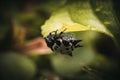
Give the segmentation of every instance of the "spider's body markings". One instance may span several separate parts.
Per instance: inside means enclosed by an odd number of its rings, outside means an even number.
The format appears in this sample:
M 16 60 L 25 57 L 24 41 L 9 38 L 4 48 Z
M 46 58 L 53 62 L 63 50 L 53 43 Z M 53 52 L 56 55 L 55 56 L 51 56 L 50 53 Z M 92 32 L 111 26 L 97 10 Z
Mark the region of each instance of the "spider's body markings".
M 46 41 L 48 47 L 51 48 L 52 51 L 60 52 L 62 54 L 67 54 L 71 56 L 72 56 L 72 52 L 75 48 L 82 47 L 79 43 L 81 40 L 79 40 L 75 38 L 70 34 L 65 33 L 63 32 L 67 29 L 64 30 L 58 34 L 57 33 L 58 30 L 54 31 L 50 33 L 49 34 L 49 35 L 45 37 L 45 41 Z

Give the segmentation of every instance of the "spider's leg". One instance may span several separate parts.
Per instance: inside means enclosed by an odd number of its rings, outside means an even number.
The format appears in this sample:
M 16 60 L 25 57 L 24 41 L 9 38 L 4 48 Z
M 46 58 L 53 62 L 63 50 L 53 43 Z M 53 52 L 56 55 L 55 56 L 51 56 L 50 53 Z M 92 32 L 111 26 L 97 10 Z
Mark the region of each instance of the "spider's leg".
M 53 33 L 56 35 L 58 30 L 56 30 L 51 32 L 50 33 L 51 36 Z
M 58 28 L 55 32 L 54 30 L 55 34 L 56 36 L 57 34 Z
M 71 50 L 73 51 L 74 50 L 74 46 L 71 46 Z
M 77 44 L 79 45 L 75 45 L 75 48 L 82 47 L 84 46 Z
M 61 35 L 68 29 L 66 28 L 62 31 L 61 31 L 59 35 Z

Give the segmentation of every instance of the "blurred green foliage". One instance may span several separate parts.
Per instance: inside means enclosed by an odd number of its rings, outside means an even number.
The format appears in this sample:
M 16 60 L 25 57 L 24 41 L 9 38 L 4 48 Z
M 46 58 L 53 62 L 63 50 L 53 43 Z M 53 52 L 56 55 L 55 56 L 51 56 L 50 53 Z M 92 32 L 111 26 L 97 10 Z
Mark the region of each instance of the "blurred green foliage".
M 3 53 L 5 54 L 1 54 L 0 57 L 0 79 L 3 80 L 29 80 L 33 78 L 35 76 L 36 72 L 36 67 L 32 60 L 31 60 L 27 57 L 26 56 L 15 53 Z

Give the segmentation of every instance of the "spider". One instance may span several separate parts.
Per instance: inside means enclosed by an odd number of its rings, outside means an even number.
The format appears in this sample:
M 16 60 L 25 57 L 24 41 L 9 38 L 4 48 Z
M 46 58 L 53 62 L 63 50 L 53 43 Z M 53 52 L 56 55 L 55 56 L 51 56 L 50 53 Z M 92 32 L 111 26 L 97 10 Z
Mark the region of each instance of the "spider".
M 50 32 L 49 35 L 48 35 L 44 38 L 46 42 L 48 47 L 51 48 L 52 51 L 55 52 L 60 52 L 62 54 L 66 54 L 72 56 L 72 51 L 76 48 L 81 47 L 83 46 L 78 43 L 83 40 L 79 40 L 75 38 L 70 34 L 64 33 L 66 29 L 65 29 L 59 33 L 58 32 L 57 34 L 58 30 Z

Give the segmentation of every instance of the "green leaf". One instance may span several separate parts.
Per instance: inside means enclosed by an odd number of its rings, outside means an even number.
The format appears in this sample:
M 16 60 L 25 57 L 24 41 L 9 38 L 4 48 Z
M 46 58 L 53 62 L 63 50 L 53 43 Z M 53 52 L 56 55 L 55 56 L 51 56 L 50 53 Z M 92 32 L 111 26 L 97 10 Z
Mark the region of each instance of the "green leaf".
M 111 36 L 113 35 L 106 29 L 104 24 L 101 23 L 101 22 L 93 12 L 88 1 L 84 1 L 82 2 L 78 2 L 80 3 L 75 2 L 70 5 L 64 7 L 59 10 L 58 10 L 54 13 L 52 15 L 45 23 L 46 24 L 42 25 L 42 32 L 43 36 L 45 36 L 49 34 L 49 33 L 58 29 L 58 30 L 62 28 L 66 28 L 68 29 L 67 32 L 83 31 L 88 30 L 92 30 L 105 33 Z M 77 23 L 77 27 L 76 25 Z

